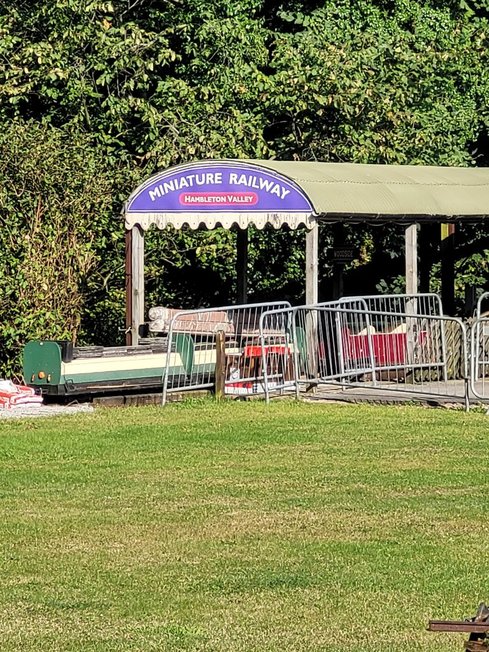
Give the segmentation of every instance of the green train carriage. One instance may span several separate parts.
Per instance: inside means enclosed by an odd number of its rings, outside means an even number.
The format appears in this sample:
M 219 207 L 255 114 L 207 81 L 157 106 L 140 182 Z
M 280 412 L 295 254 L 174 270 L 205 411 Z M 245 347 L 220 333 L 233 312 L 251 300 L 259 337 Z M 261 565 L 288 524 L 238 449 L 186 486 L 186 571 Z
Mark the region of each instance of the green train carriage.
M 177 383 L 195 372 L 195 347 L 192 338 L 186 334 L 174 334 L 171 351 L 167 352 L 167 343 L 152 344 L 133 347 L 103 347 L 99 346 L 75 347 L 70 342 L 45 340 L 27 342 L 23 354 L 23 371 L 26 384 L 39 389 L 44 396 L 64 396 L 127 390 L 135 391 L 143 389 L 153 390 L 162 388 L 163 378 L 167 365 L 169 369 L 169 384 Z

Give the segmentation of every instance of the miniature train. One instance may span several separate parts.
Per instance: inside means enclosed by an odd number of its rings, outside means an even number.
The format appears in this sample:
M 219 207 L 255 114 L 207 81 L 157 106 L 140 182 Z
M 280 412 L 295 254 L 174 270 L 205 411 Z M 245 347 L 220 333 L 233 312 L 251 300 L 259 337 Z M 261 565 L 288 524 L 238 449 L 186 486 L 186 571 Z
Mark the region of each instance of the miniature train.
M 411 360 L 407 359 L 408 345 L 406 326 L 402 325 L 389 332 L 374 332 L 373 327 L 351 330 L 342 312 L 334 307 L 321 307 L 319 314 L 299 313 L 300 318 L 293 326 L 287 309 L 278 311 L 278 319 L 271 310 L 272 318 L 259 323 L 259 313 L 254 309 L 246 314 L 232 314 L 230 310 L 207 310 L 182 312 L 159 308 L 150 337 L 143 338 L 138 346 L 104 347 L 100 346 L 76 347 L 71 342 L 46 340 L 27 342 L 24 351 L 24 382 L 46 396 L 60 397 L 112 393 L 162 392 L 213 388 L 216 379 L 224 379 L 225 393 L 234 394 L 261 393 L 266 387 L 283 388 L 303 380 L 318 378 L 323 380 L 362 376 L 375 370 L 402 369 L 408 367 L 445 366 L 443 349 L 435 359 L 425 328 L 418 328 L 412 343 Z M 224 339 L 224 349 L 220 349 L 218 371 L 216 367 L 218 356 L 216 346 L 218 332 Z
M 170 353 L 167 343 L 145 344 L 134 347 L 105 347 L 99 346 L 75 347 L 69 342 L 43 340 L 28 342 L 24 349 L 23 362 L 24 378 L 27 385 L 40 391 L 44 396 L 63 397 L 74 395 L 89 395 L 126 392 L 161 391 L 165 382 L 168 388 L 187 389 L 213 387 L 217 355 L 214 341 L 198 342 L 189 334 L 177 333 L 173 335 Z M 261 348 L 254 346 L 239 347 L 235 341 L 226 342 L 226 383 L 236 387 L 238 379 L 245 380 L 255 379 L 261 358 Z M 266 346 L 267 358 L 276 356 L 276 347 Z
M 171 380 L 190 374 L 195 361 L 192 339 L 187 335 L 179 333 L 174 339 L 171 352 L 167 353 L 167 345 L 159 343 L 134 347 L 104 347 L 100 346 L 76 347 L 70 342 L 45 340 L 28 342 L 24 349 L 23 360 L 24 378 L 27 385 L 39 389 L 44 396 L 64 396 L 97 393 L 104 393 L 124 390 L 161 389 L 164 375 L 168 363 Z

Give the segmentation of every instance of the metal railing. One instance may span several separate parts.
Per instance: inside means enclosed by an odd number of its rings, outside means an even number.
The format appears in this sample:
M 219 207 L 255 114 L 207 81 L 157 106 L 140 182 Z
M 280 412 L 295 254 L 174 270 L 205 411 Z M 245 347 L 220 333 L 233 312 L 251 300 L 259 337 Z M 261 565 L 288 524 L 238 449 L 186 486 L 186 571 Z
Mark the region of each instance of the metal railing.
M 489 292 L 483 292 L 478 299 L 476 307 L 476 318 L 484 317 L 489 310 Z
M 489 293 L 485 292 L 479 297 L 476 308 L 475 320 L 472 323 L 470 331 L 470 390 L 473 396 L 482 401 L 489 401 L 489 318 L 486 313 L 489 306 Z
M 331 302 L 317 305 L 330 305 L 331 303 L 346 304 L 361 301 L 366 310 L 381 313 L 397 313 L 404 314 L 415 313 L 419 315 L 430 316 L 443 316 L 443 310 L 440 296 L 434 293 L 419 293 L 415 294 L 366 295 L 362 296 L 343 297 L 335 302 Z
M 164 404 L 169 392 L 213 388 L 216 378 L 216 334 L 221 332 L 224 339 L 224 392 L 232 396 L 264 394 L 267 401 L 274 395 L 292 391 L 297 396 L 308 387 L 356 388 L 385 394 L 400 393 L 412 397 L 428 397 L 463 400 L 467 406 L 470 399 L 489 400 L 489 318 L 481 314 L 482 303 L 489 298 L 489 292 L 479 299 L 477 318 L 469 331 L 461 320 L 443 315 L 440 298 L 434 294 L 346 297 L 334 302 L 292 308 L 288 302 L 261 303 L 182 311 L 155 309 L 153 333 L 162 327 L 169 353 L 162 377 Z
M 471 326 L 470 341 L 471 360 L 470 369 L 470 388 L 473 395 L 477 398 L 483 401 L 489 400 L 489 317 L 483 316 L 478 316 Z
M 299 307 L 284 311 L 284 323 L 288 322 L 287 331 L 291 336 L 292 370 L 288 384 L 295 386 L 297 395 L 304 386 L 330 385 L 344 388 L 353 387 L 403 393 L 412 396 L 441 397 L 468 400 L 467 328 L 460 320 L 432 313 L 439 312 L 436 302 L 432 303 L 437 310 L 426 309 L 422 312 L 412 312 L 409 302 L 413 298 L 406 296 L 406 311 L 397 313 L 393 304 L 387 311 L 366 308 L 365 298 L 356 297 L 320 305 Z M 446 328 L 457 332 L 456 340 L 460 349 L 459 356 L 446 349 Z M 267 380 L 268 364 L 263 359 L 265 395 L 268 401 L 271 393 Z M 265 327 L 271 313 L 266 313 L 261 318 Z
M 337 301 L 339 305 L 351 307 L 361 307 L 370 314 L 369 324 L 372 332 L 406 334 L 409 357 L 413 357 L 415 353 L 417 323 L 411 319 L 415 314 L 417 318 L 426 317 L 443 317 L 443 309 L 441 299 L 436 293 L 419 293 L 415 294 L 369 295 L 361 297 L 345 297 Z M 447 380 L 446 370 L 447 352 L 445 329 L 440 321 L 440 363 L 444 365 L 445 373 L 444 380 Z M 386 337 L 386 346 L 389 346 L 389 341 Z
M 216 335 L 221 332 L 224 339 L 224 350 L 226 363 L 225 376 L 225 390 L 226 394 L 241 395 L 258 394 L 264 392 L 262 364 L 262 349 L 266 346 L 275 346 L 281 343 L 283 329 L 277 318 L 276 323 L 270 323 L 266 332 L 260 331 L 260 318 L 263 312 L 272 309 L 290 308 L 290 302 L 271 302 L 193 310 L 171 311 L 167 324 L 168 350 L 178 350 L 183 364 L 184 373 L 173 373 L 172 358 L 168 356 L 162 379 L 162 403 L 166 404 L 168 392 L 196 390 L 212 388 L 215 382 L 216 366 Z M 152 332 L 157 332 L 154 326 Z
M 298 336 L 295 330 L 294 316 L 296 309 L 289 308 L 276 308 L 265 312 L 261 315 L 259 324 L 261 351 L 261 367 L 263 371 L 263 392 L 268 403 L 271 393 L 282 394 L 286 391 L 293 391 L 297 389 L 296 375 L 296 362 L 298 350 Z M 273 342 L 267 341 L 267 334 L 272 328 L 276 334 Z

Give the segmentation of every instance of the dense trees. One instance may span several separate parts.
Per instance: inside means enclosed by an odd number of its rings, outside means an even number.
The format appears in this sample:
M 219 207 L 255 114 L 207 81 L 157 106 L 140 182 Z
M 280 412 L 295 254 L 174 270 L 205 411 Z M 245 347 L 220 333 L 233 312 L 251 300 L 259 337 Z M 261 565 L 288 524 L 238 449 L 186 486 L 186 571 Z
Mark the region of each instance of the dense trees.
M 489 88 L 487 0 L 322 0 L 286 0 L 279 4 L 255 0 L 86 0 L 18 1 L 0 6 L 0 219 L 1 223 L 0 306 L 12 316 L 0 324 L 0 349 L 4 362 L 26 336 L 76 334 L 81 338 L 113 342 L 123 324 L 123 231 L 119 215 L 122 203 L 138 182 L 158 169 L 184 161 L 221 157 L 268 157 L 370 162 L 464 165 L 486 164 L 488 154 Z M 169 232 L 148 238 L 148 291 L 156 300 L 178 306 L 231 300 L 233 291 L 234 233 L 191 233 Z M 303 233 L 252 234 L 252 295 L 258 299 L 277 291 L 294 299 L 301 291 Z M 347 237 L 360 245 L 363 257 L 352 266 L 373 265 L 378 230 L 347 230 Z M 461 274 L 474 275 L 470 256 L 477 254 L 476 267 L 486 265 L 486 256 L 476 246 L 482 234 L 471 231 L 472 250 L 465 250 Z M 391 230 L 387 254 L 396 262 L 399 234 Z M 267 274 L 268 266 L 283 273 L 277 280 Z M 324 248 L 330 246 L 330 232 L 323 232 Z M 273 239 L 273 256 L 264 245 Z M 373 270 L 373 284 L 383 281 Z M 430 251 L 436 263 L 437 247 Z M 325 258 L 324 275 L 330 271 Z

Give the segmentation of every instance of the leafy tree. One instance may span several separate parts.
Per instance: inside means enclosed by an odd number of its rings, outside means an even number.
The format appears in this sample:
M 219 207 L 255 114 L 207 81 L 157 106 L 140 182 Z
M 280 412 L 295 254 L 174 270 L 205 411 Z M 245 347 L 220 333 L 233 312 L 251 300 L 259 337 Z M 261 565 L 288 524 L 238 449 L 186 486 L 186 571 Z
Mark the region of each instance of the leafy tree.
M 484 162 L 487 149 L 489 90 L 487 34 L 489 23 L 482 17 L 476 20 L 461 8 L 459 3 L 417 2 L 413 0 L 396 0 L 374 3 L 341 0 L 327 3 L 307 14 L 298 5 L 280 14 L 295 28 L 278 34 L 271 64 L 275 69 L 273 93 L 266 98 L 271 120 L 267 133 L 280 158 L 284 158 L 400 164 L 467 165 Z M 346 230 L 346 239 L 361 248 L 362 242 L 371 242 L 370 251 L 359 268 L 358 261 L 347 273 L 347 290 L 356 292 L 370 276 L 369 292 L 383 279 L 387 290 L 402 270 L 403 233 L 401 229 L 367 229 L 354 226 Z M 436 242 L 428 251 L 434 264 L 440 259 L 439 247 Z M 479 228 L 475 243 L 486 233 Z M 323 258 L 322 266 L 330 273 Z
M 152 170 L 182 161 L 220 156 L 258 156 L 270 154 L 262 135 L 263 117 L 257 102 L 258 87 L 268 58 L 267 33 L 260 21 L 253 16 L 259 3 L 249 0 L 236 6 L 228 2 L 138 2 L 94 0 L 85 4 L 72 0 L 59 0 L 55 3 L 35 2 L 10 7 L 0 19 L 0 56 L 8 65 L 0 85 L 0 120 L 14 116 L 31 117 L 60 126 L 70 124 L 90 133 L 109 148 L 114 155 L 124 150 Z
M 468 148 L 488 122 L 489 89 L 487 25 L 453 18 L 448 9 L 437 9 L 413 0 L 399 0 L 391 13 L 373 4 L 340 0 L 326 4 L 308 16 L 307 26 L 298 34 L 278 35 L 273 60 L 276 71 L 274 94 L 268 99 L 276 118 L 270 129 L 279 156 L 324 160 L 406 164 L 465 165 L 473 160 Z
M 0 321 L 0 372 L 7 373 L 18 370 L 18 355 L 25 339 L 47 337 L 75 339 L 80 329 L 81 315 L 86 301 L 85 286 L 97 265 L 97 249 L 105 238 L 117 238 L 117 229 L 108 229 L 105 220 L 110 213 L 115 192 L 100 152 L 92 146 L 88 138 L 47 126 L 15 121 L 0 133 L 0 215 L 0 311 L 9 318 Z

